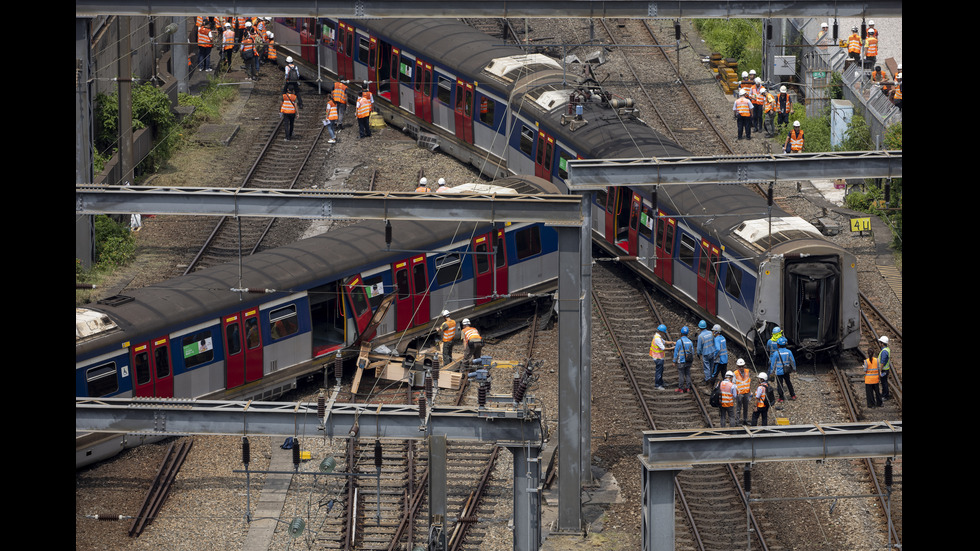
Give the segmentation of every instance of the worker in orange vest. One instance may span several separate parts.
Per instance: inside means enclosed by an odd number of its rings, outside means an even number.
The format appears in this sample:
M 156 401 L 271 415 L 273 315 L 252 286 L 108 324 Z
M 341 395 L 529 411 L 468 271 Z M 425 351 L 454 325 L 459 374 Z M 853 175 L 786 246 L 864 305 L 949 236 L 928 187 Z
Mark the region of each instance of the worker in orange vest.
M 721 426 L 723 429 L 726 425 L 735 427 L 735 398 L 739 391 L 737 386 L 733 381 L 734 373 L 731 371 L 727 371 L 724 379 L 719 383 L 719 387 L 721 396 L 721 404 L 719 408 L 721 419 Z
M 344 81 L 338 81 L 334 84 L 334 88 L 332 91 L 332 98 L 338 106 L 338 111 L 339 115 L 338 122 L 338 128 L 343 128 L 343 122 L 347 104 L 347 87 Z
M 211 72 L 210 57 L 214 42 L 213 23 L 206 16 L 198 27 L 198 33 L 197 37 L 199 49 L 198 71 Z
M 235 33 L 230 23 L 226 22 L 224 24 L 224 30 L 222 34 L 222 62 L 227 64 L 226 70 L 230 70 L 232 62 L 232 56 L 235 46 Z
M 793 128 L 789 133 L 783 150 L 787 153 L 798 153 L 802 152 L 804 145 L 804 134 L 801 128 L 798 120 L 793 122 Z
M 862 46 L 862 41 L 857 27 L 852 27 L 852 34 L 848 37 L 846 45 L 847 45 L 848 57 L 854 60 L 859 60 L 861 56 Z
M 738 393 L 735 398 L 736 405 L 735 418 L 736 425 L 747 425 L 749 422 L 748 409 L 750 398 L 750 388 L 752 376 L 750 370 L 745 365 L 745 361 L 739 357 L 736 362 L 737 369 L 734 372 L 733 381 L 736 385 L 738 389 Z
M 356 110 L 355 115 L 358 120 L 359 134 L 359 138 L 371 137 L 371 131 L 369 118 L 372 112 L 372 103 L 369 97 L 369 92 L 365 91 L 358 99 L 356 105 Z
M 733 111 L 736 118 L 738 129 L 738 140 L 742 140 L 743 130 L 746 135 L 746 139 L 751 139 L 753 106 L 751 102 L 746 96 L 746 90 L 739 90 L 739 98 L 734 102 Z
M 892 91 L 892 101 L 901 111 L 902 107 L 902 74 L 900 71 L 896 76 L 896 82 L 894 87 Z
M 452 354 L 457 332 L 456 322 L 452 319 L 449 310 L 443 310 L 442 315 L 445 320 L 440 326 L 440 330 L 442 337 L 442 366 L 448 366 L 453 360 Z
M 471 360 L 482 357 L 482 351 L 483 343 L 482 338 L 478 330 L 470 325 L 469 319 L 462 319 L 462 329 L 463 341 L 465 350 L 463 360 L 463 365 L 467 366 Z
M 865 376 L 865 384 L 867 404 L 868 408 L 882 407 L 882 398 L 879 387 L 880 374 L 878 362 L 873 350 L 869 348 L 867 354 L 868 358 L 864 360 Z
M 774 122 L 776 111 L 776 98 L 763 87 L 761 91 L 764 98 L 763 108 L 764 114 L 764 120 L 763 127 L 766 133 L 766 138 L 772 138 L 776 134 Z
M 753 105 L 753 130 L 757 132 L 762 131 L 764 102 L 764 88 L 761 78 L 756 77 L 754 83 L 749 92 L 749 98 Z
M 326 109 L 325 118 L 323 122 L 331 136 L 327 143 L 336 143 L 336 137 L 335 126 L 338 115 L 338 111 L 337 106 L 333 99 L 329 97 Z
M 281 116 L 285 118 L 286 129 L 285 130 L 285 141 L 291 141 L 293 134 L 293 129 L 298 107 L 297 106 L 297 96 L 290 92 L 283 92 L 280 108 Z
M 865 67 L 874 66 L 878 52 L 878 39 L 874 36 L 869 35 L 866 41 L 865 48 Z

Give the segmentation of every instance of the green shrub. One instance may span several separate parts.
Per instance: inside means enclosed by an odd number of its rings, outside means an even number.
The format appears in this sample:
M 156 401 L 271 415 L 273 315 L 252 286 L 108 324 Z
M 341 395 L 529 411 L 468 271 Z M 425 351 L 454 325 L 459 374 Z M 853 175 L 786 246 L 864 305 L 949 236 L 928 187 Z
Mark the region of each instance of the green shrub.
M 761 73 L 762 63 L 762 21 L 758 19 L 696 19 L 693 24 L 712 52 L 717 52 L 726 58 L 734 58 L 738 61 L 739 72 L 746 71 L 753 69 Z
M 124 265 L 134 258 L 136 248 L 135 239 L 128 226 L 117 222 L 107 216 L 100 215 L 95 217 L 95 258 L 96 268 L 103 270 L 110 270 L 116 267 Z

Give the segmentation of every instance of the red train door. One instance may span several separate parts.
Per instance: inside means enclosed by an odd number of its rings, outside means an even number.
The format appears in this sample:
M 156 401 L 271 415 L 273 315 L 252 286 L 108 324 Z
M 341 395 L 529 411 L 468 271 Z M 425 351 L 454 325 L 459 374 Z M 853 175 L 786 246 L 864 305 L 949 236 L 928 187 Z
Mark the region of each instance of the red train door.
M 344 286 L 345 295 L 346 295 L 352 318 L 354 319 L 359 333 L 362 339 L 370 340 L 375 335 L 365 335 L 364 333 L 371 321 L 372 313 L 366 289 L 364 287 L 361 277 L 358 275 L 351 277 Z
M 378 60 L 378 41 L 376 37 L 371 36 L 369 40 L 368 65 L 368 78 L 369 82 L 368 87 L 372 94 L 372 95 L 377 96 L 379 92 L 378 85 L 378 76 L 377 72 Z
M 400 104 L 400 84 L 399 76 L 400 66 L 400 50 L 393 46 L 391 51 L 389 84 L 390 96 L 389 101 L 397 108 Z
M 422 58 L 416 60 L 415 81 L 415 99 L 416 107 L 415 114 L 423 120 L 432 123 L 431 90 L 432 75 L 433 69 L 431 63 L 423 62 Z
M 262 378 L 263 374 L 263 346 L 259 321 L 258 308 L 253 308 L 242 313 L 243 324 L 245 339 L 245 376 L 246 382 L 251 382 Z
M 409 260 L 396 262 L 392 266 L 392 273 L 396 294 L 395 302 L 396 314 L 396 330 L 400 331 L 410 327 L 414 317 Z
M 535 176 L 551 181 L 554 149 L 555 145 L 554 138 L 542 131 L 538 131 L 537 149 L 535 159 Z
M 241 316 L 237 313 L 223 318 L 223 330 L 225 342 L 226 388 L 234 388 L 245 383 L 245 359 L 243 343 Z
M 456 86 L 455 123 L 456 136 L 467 143 L 473 144 L 473 129 L 472 118 L 474 94 L 474 88 L 472 84 L 457 78 Z
M 338 75 L 341 80 L 348 80 L 353 79 L 353 44 L 354 32 L 353 28 L 343 22 L 339 22 L 338 38 L 337 45 L 337 59 Z
M 131 360 L 133 368 L 134 386 L 134 395 L 138 397 L 155 397 L 168 398 L 173 397 L 174 386 L 172 370 L 170 361 L 169 340 L 166 336 L 158 339 L 136 345 L 131 348 Z
M 670 217 L 663 211 L 658 209 L 656 227 L 656 254 L 655 275 L 669 285 L 672 285 L 672 256 L 676 234 L 676 220 Z
M 424 254 L 406 260 L 394 263 L 392 267 L 396 294 L 395 302 L 396 312 L 396 330 L 402 330 L 417 325 L 426 323 L 430 320 L 427 269 Z
M 428 323 L 430 319 L 429 281 L 427 275 L 427 267 L 425 255 L 419 255 L 411 259 L 413 302 L 414 310 L 415 314 L 414 319 L 414 325 L 422 325 Z
M 627 244 L 626 249 L 629 255 L 636 256 L 639 250 L 638 245 L 639 226 L 642 207 L 642 198 L 638 195 L 634 193 L 631 202 L 629 220 L 629 226 Z
M 706 240 L 702 239 L 701 244 L 701 252 L 698 263 L 698 304 L 705 309 L 711 314 L 717 314 L 717 295 L 716 291 L 717 281 L 717 275 L 716 265 L 720 252 L 718 248 L 710 243 Z
M 501 229 L 496 232 L 497 237 L 496 241 L 494 259 L 495 264 L 494 269 L 496 281 L 496 293 L 499 295 L 504 295 L 509 293 L 509 281 L 505 231 Z
M 473 238 L 471 245 L 472 250 L 475 254 L 473 255 L 474 263 L 475 304 L 479 305 L 490 301 L 493 290 L 492 249 L 491 234 L 487 233 Z

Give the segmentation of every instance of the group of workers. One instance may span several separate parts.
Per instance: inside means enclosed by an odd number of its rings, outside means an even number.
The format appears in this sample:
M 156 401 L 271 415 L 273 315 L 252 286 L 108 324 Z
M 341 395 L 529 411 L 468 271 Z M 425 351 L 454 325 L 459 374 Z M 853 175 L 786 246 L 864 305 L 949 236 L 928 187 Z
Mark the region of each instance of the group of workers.
M 233 52 L 240 52 L 245 65 L 247 79 L 257 80 L 259 67 L 264 62 L 275 62 L 277 58 L 275 36 L 272 30 L 272 17 L 212 17 L 198 16 L 195 21 L 198 50 L 197 70 L 208 72 L 212 71 L 210 56 L 216 44 L 221 48 L 219 65 L 224 64 L 227 71 L 231 68 Z
M 733 107 L 733 114 L 737 123 L 738 141 L 744 137 L 749 140 L 753 131 L 758 132 L 765 131 L 767 139 L 774 137 L 777 132 L 777 126 L 782 127 L 788 124 L 792 108 L 792 99 L 785 85 L 780 86 L 778 93 L 774 94 L 765 87 L 762 80 L 754 69 L 742 72 Z M 794 121 L 790 134 L 793 136 L 787 139 L 784 149 L 787 153 L 803 151 L 803 132 L 798 121 Z
M 422 193 L 427 193 L 435 191 L 437 193 L 441 193 L 449 191 L 451 189 L 444 178 L 438 178 L 437 186 L 434 190 L 429 184 L 427 178 L 422 177 L 416 187 L 415 192 Z
M 457 322 L 451 318 L 451 313 L 447 310 L 442 310 L 443 323 L 439 327 L 439 334 L 442 346 L 442 365 L 449 365 L 453 360 L 453 349 L 456 342 L 461 341 L 464 347 L 464 353 L 462 361 L 462 365 L 465 369 L 473 359 L 482 357 L 483 340 L 478 330 L 473 326 L 468 318 L 464 318 L 460 323 L 460 327 L 457 332 Z

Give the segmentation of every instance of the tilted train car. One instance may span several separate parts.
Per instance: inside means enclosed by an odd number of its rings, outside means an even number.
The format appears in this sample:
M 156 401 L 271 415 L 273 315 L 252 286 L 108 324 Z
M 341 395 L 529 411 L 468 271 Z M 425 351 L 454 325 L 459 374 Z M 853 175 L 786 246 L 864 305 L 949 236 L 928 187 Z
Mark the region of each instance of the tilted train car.
M 224 400 L 269 399 L 295 387 L 297 380 L 333 364 L 337 352 L 355 347 L 362 338 L 400 350 L 431 333 L 443 309 L 451 311 L 455 316 L 476 318 L 542 293 L 553 292 L 557 285 L 557 236 L 555 230 L 540 224 L 487 224 L 468 222 L 393 221 L 392 243 L 386 243 L 384 221 L 366 221 L 246 257 L 240 262 L 213 267 L 125 293 L 76 310 L 76 397 L 175 397 Z M 90 443 L 76 450 L 76 466 L 104 459 L 106 448 L 118 452 L 119 444 L 93 437 L 103 444 Z M 553 184 L 531 177 L 495 181 L 525 193 L 557 193 Z M 509 191 L 497 185 L 496 192 Z
M 376 94 L 375 108 L 390 124 L 437 145 L 440 150 L 480 169 L 485 175 L 530 174 L 549 179 L 565 191 L 568 159 L 685 157 L 688 152 L 638 119 L 625 102 L 619 102 L 587 78 L 581 82 L 557 61 L 540 54 L 529 54 L 457 21 L 448 19 L 376 20 L 280 19 L 275 22 L 278 42 L 297 45 L 303 25 L 309 30 L 306 46 L 295 53 L 305 61 L 306 78 L 320 78 L 328 91 L 334 79 L 348 81 L 354 92 L 366 88 Z M 597 194 L 593 210 L 594 240 L 613 254 L 640 256 L 632 265 L 639 273 L 693 309 L 711 325 L 717 323 L 749 349 L 758 349 L 775 325 L 781 326 L 793 346 L 810 351 L 835 351 L 856 347 L 859 341 L 856 268 L 854 256 L 824 239 L 810 223 L 775 209 L 771 237 L 765 199 L 742 187 L 697 185 L 681 188 L 662 187 L 656 198 L 649 188 L 620 188 Z

